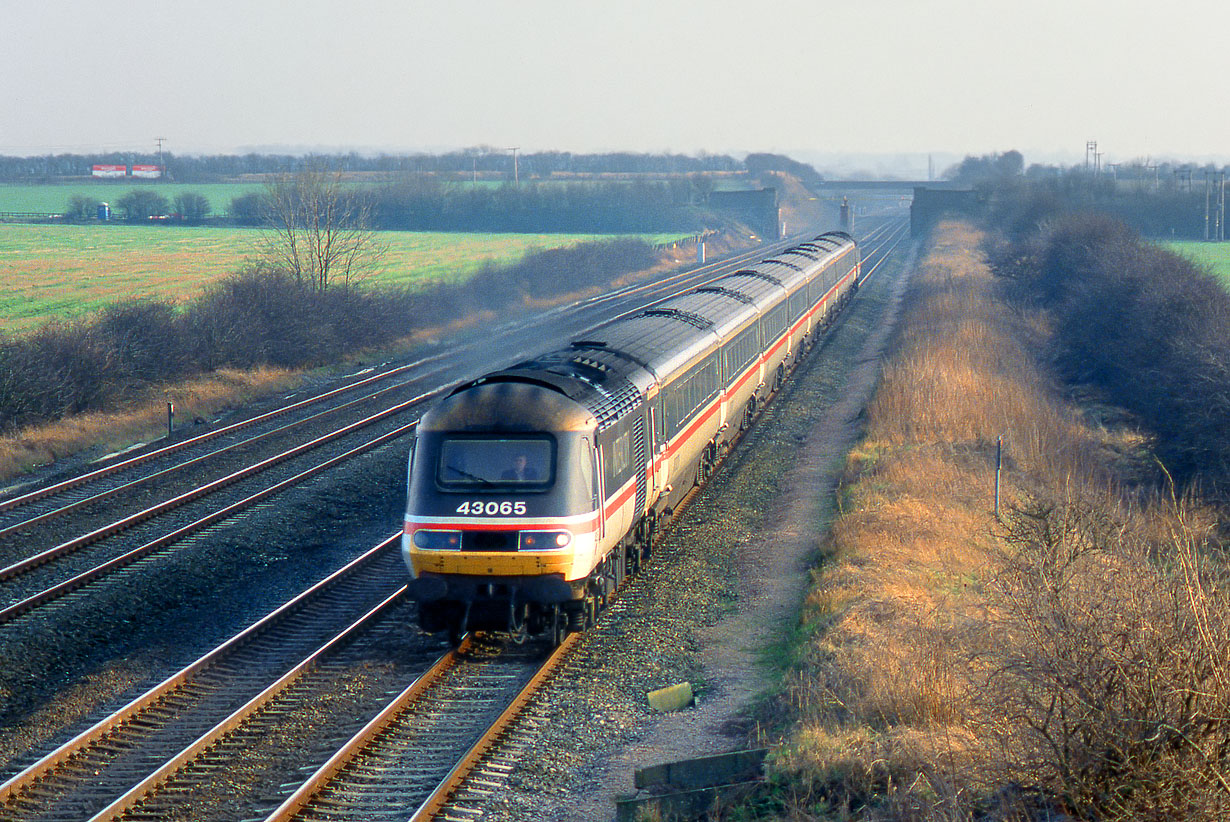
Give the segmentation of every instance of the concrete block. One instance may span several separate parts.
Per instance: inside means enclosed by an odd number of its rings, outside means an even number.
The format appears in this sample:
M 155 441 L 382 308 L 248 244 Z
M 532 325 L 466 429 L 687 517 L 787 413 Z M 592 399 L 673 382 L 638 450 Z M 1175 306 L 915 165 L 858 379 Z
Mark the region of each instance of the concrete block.
M 685 682 L 649 692 L 647 696 L 649 705 L 652 709 L 663 712 L 677 711 L 694 704 L 694 694 L 690 683 Z

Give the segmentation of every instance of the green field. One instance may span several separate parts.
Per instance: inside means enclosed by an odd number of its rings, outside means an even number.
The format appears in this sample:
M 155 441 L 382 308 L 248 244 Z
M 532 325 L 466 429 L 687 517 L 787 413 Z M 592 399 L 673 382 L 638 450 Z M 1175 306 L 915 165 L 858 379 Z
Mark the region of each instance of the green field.
M 1209 269 L 1217 277 L 1230 289 L 1230 243 L 1215 243 L 1195 241 L 1161 243 L 1166 248 L 1188 258 L 1194 262 Z
M 34 185 L 0 184 L 0 212 L 49 213 L 62 213 L 71 197 L 78 195 L 115 205 L 116 201 L 134 189 L 154 189 L 172 203 L 180 193 L 191 192 L 204 196 L 210 202 L 211 214 L 224 215 L 235 197 L 254 192 L 264 192 L 265 186 L 260 183 L 209 184 L 185 184 L 148 181 L 116 180 L 56 184 Z
M 152 189 L 173 203 L 176 196 L 186 192 L 201 194 L 209 201 L 211 216 L 226 216 L 232 199 L 250 193 L 264 193 L 267 186 L 262 182 L 239 183 L 180 183 L 125 179 L 121 180 L 88 180 L 59 184 L 0 184 L 0 212 L 41 213 L 63 213 L 71 196 L 79 195 L 115 206 L 119 199 L 134 189 Z M 497 188 L 507 184 L 506 180 L 479 180 L 476 184 L 466 180 L 453 180 L 448 184 L 460 187 L 478 186 L 484 188 Z M 535 181 L 536 185 L 563 185 L 582 181 Z
M 0 224 L 0 328 L 8 332 L 21 332 L 48 318 L 77 318 L 121 299 L 145 295 L 175 300 L 195 297 L 206 283 L 240 269 L 253 254 L 261 232 L 256 230 L 169 226 Z M 406 285 L 463 280 L 488 262 L 513 263 L 529 250 L 559 247 L 596 239 L 611 239 L 608 235 L 551 234 L 547 235 L 381 232 L 380 237 L 389 247 L 382 272 L 371 279 L 378 284 Z M 643 235 L 647 242 L 667 242 L 677 235 Z

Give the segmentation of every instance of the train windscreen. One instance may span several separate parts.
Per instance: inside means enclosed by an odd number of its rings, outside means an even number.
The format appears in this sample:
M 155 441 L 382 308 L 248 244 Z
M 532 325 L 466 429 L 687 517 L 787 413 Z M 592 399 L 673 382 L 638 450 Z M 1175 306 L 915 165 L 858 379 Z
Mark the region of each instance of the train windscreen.
M 554 441 L 548 438 L 540 437 L 461 438 L 444 438 L 440 447 L 437 479 L 441 488 L 462 491 L 472 491 L 488 487 L 543 488 L 550 486 L 554 480 L 555 466 Z

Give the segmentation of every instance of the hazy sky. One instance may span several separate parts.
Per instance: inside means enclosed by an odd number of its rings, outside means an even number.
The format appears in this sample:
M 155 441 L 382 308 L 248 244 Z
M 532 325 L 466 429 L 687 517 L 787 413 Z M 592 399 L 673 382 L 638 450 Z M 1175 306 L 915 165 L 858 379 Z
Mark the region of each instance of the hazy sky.
M 1230 157 L 1230 107 L 1225 100 L 1230 54 L 1218 41 L 1230 28 L 1230 3 L 1188 0 L 1115 2 L 1080 0 L 812 0 L 709 2 L 682 0 L 489 0 L 416 2 L 412 0 L 209 0 L 3 1 L 5 30 L 0 55 L 0 153 L 12 155 L 109 149 L 150 151 L 159 135 L 177 153 L 225 152 L 277 146 L 409 150 L 516 145 L 523 150 L 842 153 L 981 153 L 1018 148 L 1030 159 L 1082 161 L 1086 139 L 1097 139 L 1108 163 L 1140 157 Z

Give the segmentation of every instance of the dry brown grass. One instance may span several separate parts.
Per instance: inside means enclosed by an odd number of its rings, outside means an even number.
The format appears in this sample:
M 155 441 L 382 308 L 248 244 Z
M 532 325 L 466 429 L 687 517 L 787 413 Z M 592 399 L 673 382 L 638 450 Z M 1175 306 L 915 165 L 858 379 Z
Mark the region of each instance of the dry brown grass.
M 224 369 L 207 376 L 151 390 L 139 401 L 120 411 L 85 413 L 44 425 L 30 427 L 12 435 L 0 437 L 0 480 L 10 480 L 36 467 L 96 446 L 106 449 L 121 449 L 134 443 L 147 442 L 166 435 L 166 401 L 173 401 L 178 421 L 212 417 L 222 410 L 239 406 L 255 397 L 286 389 L 301 378 L 297 371 L 264 367 L 244 371 Z
M 842 509 L 805 606 L 803 621 L 815 628 L 788 680 L 784 701 L 795 725 L 773 762 L 788 786 L 787 818 L 1039 819 L 1056 810 L 1106 818 L 1135 818 L 1152 806 L 1182 818 L 1214 818 L 1230 798 L 1230 781 L 1221 774 L 1230 744 L 1230 664 L 1220 661 L 1230 604 L 1217 569 L 1202 559 L 1210 545 L 1209 516 L 1173 500 L 1141 507 L 1121 499 L 1110 467 L 1122 456 L 1105 447 L 1113 437 L 1063 402 L 1030 351 L 1046 323 L 1007 308 L 978 250 L 980 237 L 966 226 L 946 225 L 912 285 L 898 342 L 870 408 L 866 439 L 849 459 Z M 995 439 L 1005 436 L 1005 518 L 997 523 L 992 515 Z M 1164 756 L 1155 755 L 1158 739 L 1169 745 Z

